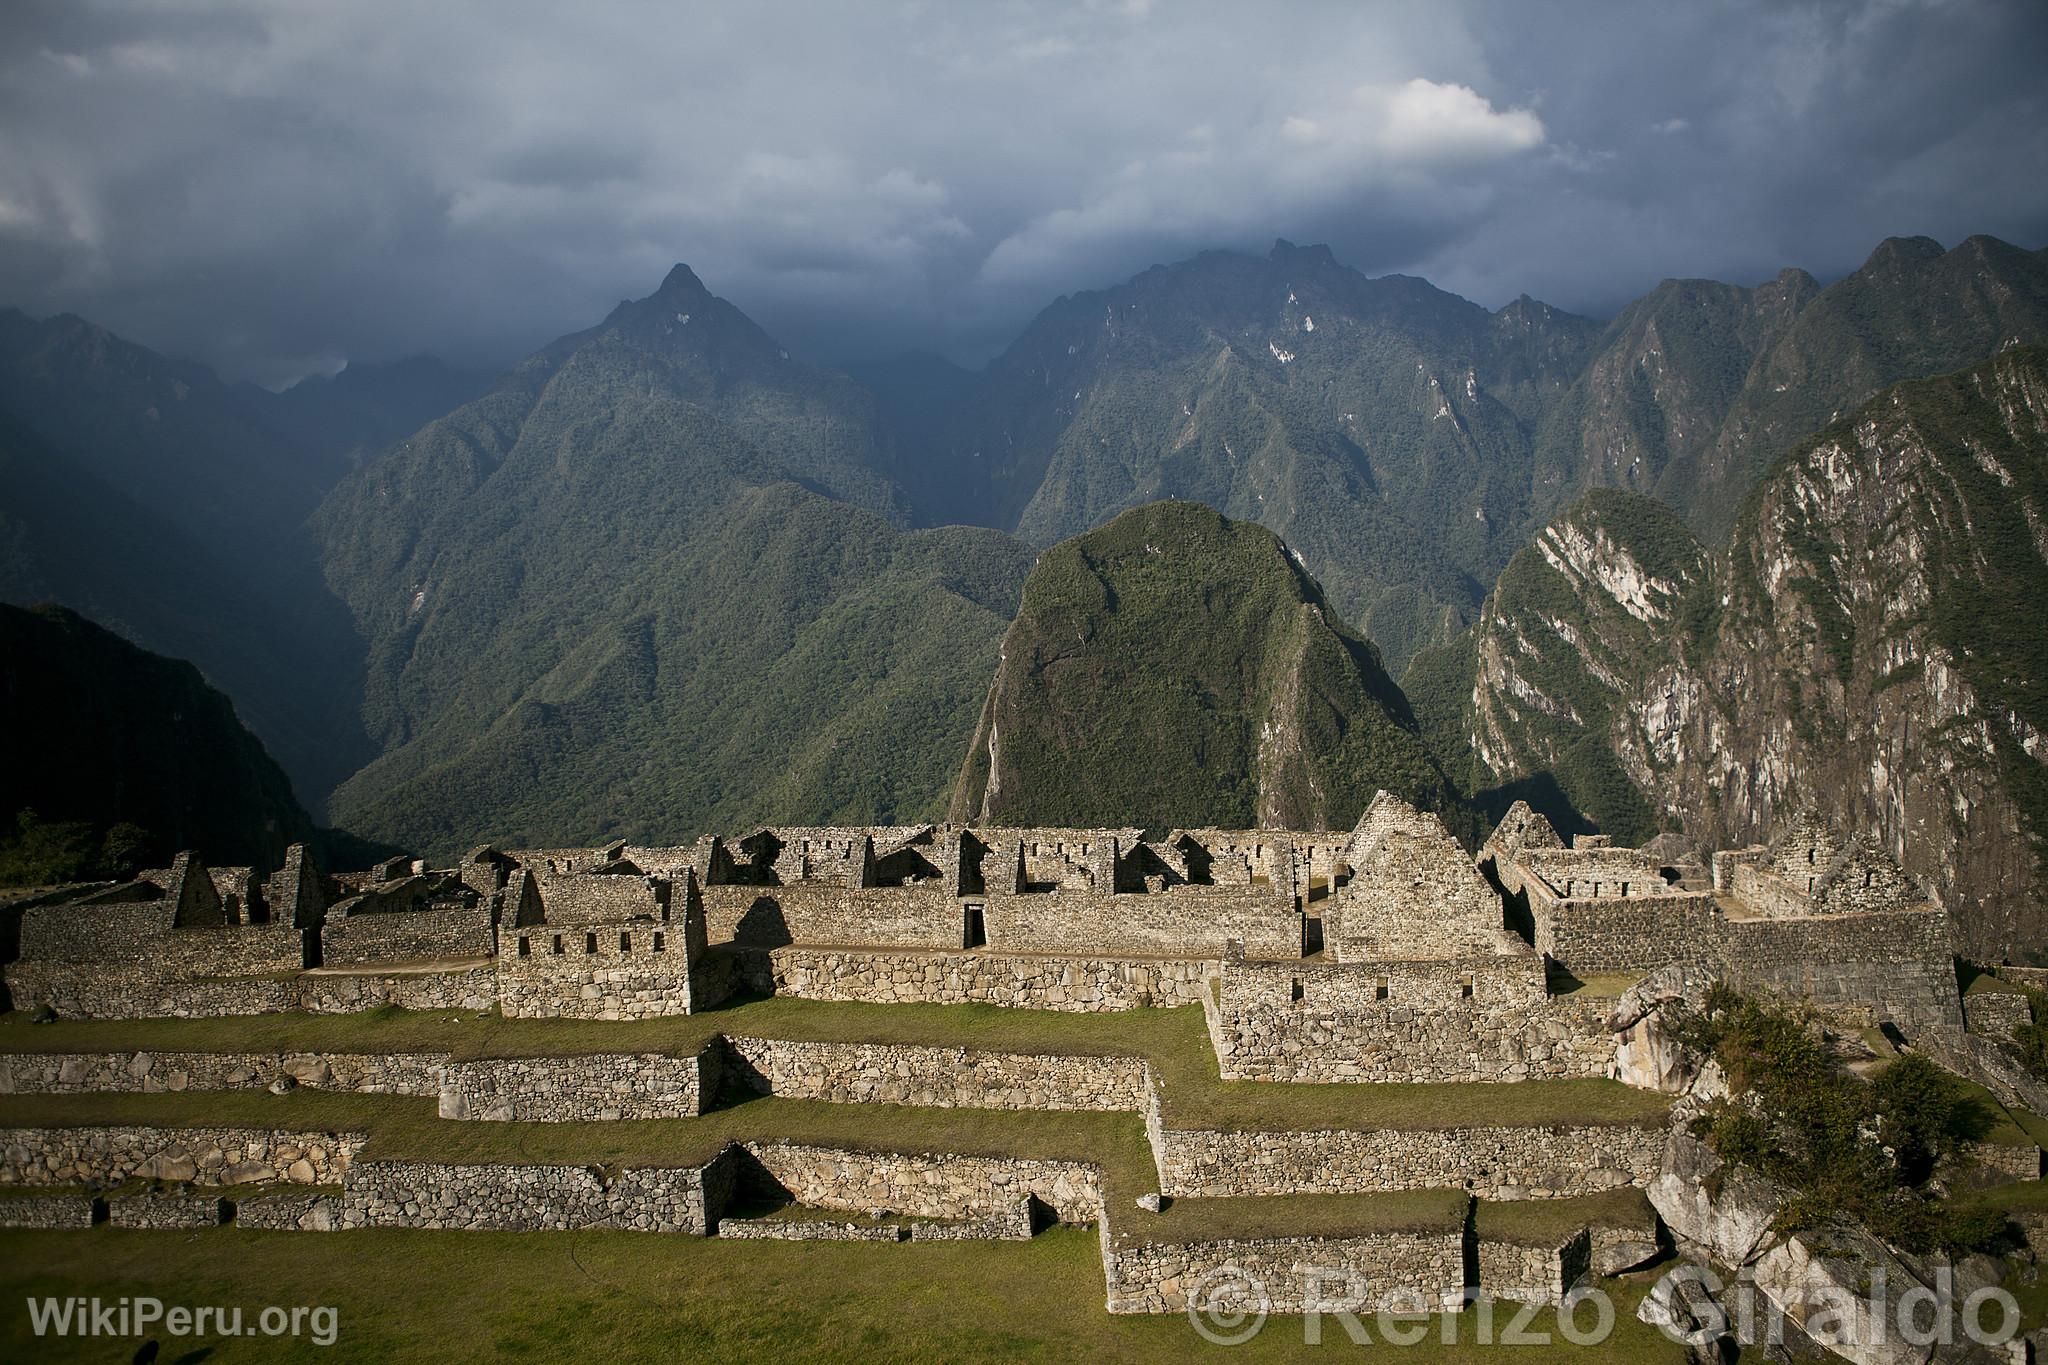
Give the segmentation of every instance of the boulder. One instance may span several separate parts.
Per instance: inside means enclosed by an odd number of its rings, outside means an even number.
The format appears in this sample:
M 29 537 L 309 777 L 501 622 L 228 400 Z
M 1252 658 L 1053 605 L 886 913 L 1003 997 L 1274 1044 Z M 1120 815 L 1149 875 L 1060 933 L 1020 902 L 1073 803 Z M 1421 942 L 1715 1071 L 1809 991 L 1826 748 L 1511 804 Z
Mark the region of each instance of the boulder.
M 1153 1213 L 1162 1212 L 1164 1201 L 1160 1194 L 1155 1192 L 1142 1195 L 1135 1200 L 1136 1206 L 1145 1211 Z
M 1607 1026 L 1610 1032 L 1623 1032 L 1667 1004 L 1681 1003 L 1694 1010 L 1703 1009 L 1709 992 L 1719 979 L 1717 972 L 1695 963 L 1681 961 L 1671 963 L 1650 973 L 1624 992 L 1610 1013 Z
M 1653 1207 L 1681 1245 L 1689 1245 L 1722 1265 L 1741 1266 L 1748 1262 L 1770 1233 L 1771 1222 L 1788 1197 L 1782 1186 L 1744 1168 L 1725 1166 L 1706 1144 L 1675 1128 L 1668 1137 L 1659 1173 L 1646 1192 Z
M 1666 1007 L 1677 1003 L 1693 1010 L 1703 1009 L 1708 992 L 1718 978 L 1712 972 L 1692 964 L 1679 962 L 1659 968 L 1628 989 L 1609 1014 L 1608 1028 L 1618 1035 L 1615 1059 L 1609 1075 L 1633 1087 L 1670 1094 L 1682 1094 L 1688 1089 L 1705 1060 L 1679 1042 L 1668 1025 Z
M 136 1169 L 135 1174 L 141 1179 L 171 1182 L 185 1182 L 193 1180 L 198 1172 L 197 1162 L 189 1154 L 160 1152 L 144 1160 Z
M 1676 1038 L 1661 1013 L 1653 1012 L 1644 1015 L 1618 1034 L 1614 1060 L 1610 1072 L 1611 1077 L 1631 1087 L 1675 1095 L 1684 1093 L 1697 1075 L 1703 1059 Z
M 329 1063 L 322 1057 L 314 1055 L 298 1055 L 285 1058 L 280 1068 L 284 1075 L 300 1085 L 316 1088 L 332 1085 L 333 1075 Z
M 1814 1342 L 1855 1365 L 1920 1365 L 1931 1358 L 1929 1345 L 1909 1342 L 1896 1317 L 1903 1294 L 1926 1287 L 1916 1274 L 1876 1238 L 1854 1223 L 1839 1223 L 1819 1229 L 1803 1229 L 1777 1241 L 1759 1256 L 1753 1269 L 1756 1287 Z
M 1640 1222 L 1596 1224 L 1590 1227 L 1590 1265 L 1595 1274 L 1603 1277 L 1617 1275 L 1641 1265 L 1657 1257 L 1661 1251 L 1653 1215 L 1646 1211 Z
M 1736 1347 L 1729 1314 L 1720 1305 L 1709 1288 L 1711 1276 L 1700 1267 L 1686 1265 L 1664 1275 L 1638 1305 L 1637 1318 L 1661 1331 L 1669 1338 L 1685 1346 L 1690 1359 L 1700 1365 L 1724 1365 L 1736 1358 Z

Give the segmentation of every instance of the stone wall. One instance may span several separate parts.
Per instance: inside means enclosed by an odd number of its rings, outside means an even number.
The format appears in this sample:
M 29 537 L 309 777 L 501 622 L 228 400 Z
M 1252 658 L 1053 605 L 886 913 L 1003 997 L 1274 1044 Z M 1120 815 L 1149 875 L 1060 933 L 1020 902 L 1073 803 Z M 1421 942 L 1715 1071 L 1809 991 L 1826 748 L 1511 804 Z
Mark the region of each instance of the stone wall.
M 352 1013 L 387 1006 L 416 1011 L 451 1010 L 488 1010 L 497 999 L 497 974 L 492 964 L 457 970 L 378 973 L 331 972 L 321 971 L 305 973 L 289 982 L 292 1003 L 284 1007 L 314 1013 Z
M 0 1184 L 31 1185 L 110 1184 L 133 1179 L 204 1182 L 222 1186 L 255 1183 L 338 1184 L 367 1139 L 363 1134 L 278 1131 L 237 1128 L 168 1128 L 107 1125 L 0 1129 Z
M 901 1224 L 776 1218 L 745 1219 L 727 1218 L 719 1222 L 715 1235 L 723 1239 L 802 1241 L 848 1241 L 893 1243 L 910 1240 L 910 1230 Z
M 1248 956 L 1299 959 L 1303 951 L 1303 919 L 1291 896 L 1259 886 L 1174 885 L 1155 892 L 1107 895 L 1059 890 L 1018 894 L 989 894 L 983 906 L 987 943 L 991 950 L 1014 953 L 1064 953 L 1153 955 L 1220 958 L 1227 940 L 1240 940 Z
M 1729 982 L 1741 991 L 1811 1000 L 1817 1006 L 1877 1022 L 1893 1022 L 1911 1037 L 1917 1034 L 1961 1035 L 1963 1023 L 1947 916 L 1941 909 L 1919 909 L 1881 913 L 1724 920 L 1722 936 L 1723 954 Z
M 1969 1031 L 2006 1042 L 2013 1042 L 2018 1027 L 2032 1022 L 2031 1006 L 2027 997 L 2016 992 L 1978 990 L 1965 995 L 1962 1002 Z
M 1495 1298 L 1556 1306 L 1589 1271 L 1591 1259 L 1591 1237 L 1582 1229 L 1559 1243 L 1503 1239 L 1482 1233 L 1477 1240 L 1478 1285 Z
M 420 910 L 365 913 L 329 918 L 320 931 L 322 964 L 329 967 L 372 963 L 490 956 L 495 950 L 495 931 L 488 903 L 470 907 L 440 906 Z
M 1129 960 L 983 953 L 889 953 L 795 945 L 772 950 L 740 950 L 735 957 L 740 983 L 750 991 L 810 999 L 890 1003 L 977 1003 L 1072 1012 L 1102 1012 L 1152 1006 L 1170 1008 L 1203 1000 L 1210 964 L 1197 959 Z
M 1601 1192 L 1627 1185 L 1646 1186 L 1657 1174 L 1666 1136 L 1661 1125 L 1519 1127 L 1475 1126 L 1431 1130 L 1413 1129 L 1229 1132 L 1159 1128 L 1155 1139 L 1163 1193 L 1175 1197 L 1209 1197 L 1371 1193 L 1438 1188 L 1462 1188 L 1488 1200 L 1570 1197 Z
M 1007 1202 L 994 1210 L 970 1218 L 947 1221 L 917 1221 L 912 1223 L 910 1232 L 912 1241 L 956 1241 L 960 1240 L 995 1241 L 1029 1241 L 1034 1234 L 1033 1201 L 1030 1195 Z
M 604 1228 L 708 1235 L 718 1209 L 707 1209 L 705 1171 L 695 1167 L 631 1167 L 612 1174 L 584 1165 L 457 1165 L 404 1161 L 372 1160 L 356 1162 L 342 1191 L 343 1224 L 348 1227 L 403 1227 L 437 1229 L 523 1231 Z
M 415 1010 L 489 1009 L 497 999 L 496 973 L 489 965 L 454 971 L 367 973 L 328 970 L 236 980 L 179 979 L 141 968 L 94 966 L 83 970 L 74 964 L 16 962 L 5 967 L 7 984 L 18 1009 L 48 1004 L 62 1017 L 123 1019 L 163 1017 L 190 1018 L 237 1016 L 297 1010 L 314 1013 L 353 1013 L 386 1005 Z
M 267 1013 L 295 1008 L 296 998 L 293 981 L 285 978 L 232 981 L 178 980 L 144 968 L 112 965 L 81 966 L 69 962 L 14 962 L 4 968 L 8 988 L 16 1009 L 33 1009 L 46 1004 L 65 1018 L 213 1017 Z
M 683 1057 L 653 1053 L 482 1059 L 451 1062 L 442 1069 L 438 1116 L 453 1120 L 565 1122 L 692 1117 L 700 1114 L 718 1088 L 719 1049 L 715 1043 L 696 1055 Z
M 641 920 L 668 922 L 674 889 L 668 881 L 638 876 L 615 874 L 553 876 L 544 874 L 536 877 L 536 885 L 547 925 L 577 927 Z
M 1759 863 L 1731 860 L 1725 864 L 1730 890 L 1754 915 L 1769 918 L 1794 918 L 1811 916 L 1814 910 L 1806 884 L 1817 878 L 1807 878 L 1796 884 Z M 1716 868 L 1718 874 L 1723 866 L 1717 853 Z
M 1203 1002 L 1224 1079 L 1324 1082 L 1449 1081 L 1516 1081 L 1605 1075 L 1614 1057 L 1614 1040 L 1606 1026 L 1607 1001 L 1568 996 L 1517 1003 L 1492 1003 L 1481 994 L 1484 974 L 1473 980 L 1474 996 L 1447 1003 L 1403 1004 L 1390 983 L 1388 999 L 1373 999 L 1374 987 L 1349 983 L 1332 1004 L 1314 1005 L 1303 976 L 1303 1000 L 1285 1000 L 1292 978 L 1246 980 L 1272 971 L 1260 964 L 1224 964 L 1221 1002 Z
M 216 1226 L 222 1223 L 229 1206 L 216 1190 L 176 1190 L 172 1191 L 141 1191 L 117 1195 L 107 1200 L 108 1222 L 115 1227 L 154 1229 L 179 1229 Z
M 1143 1058 L 1009 1054 L 957 1048 L 789 1041 L 727 1036 L 725 1073 L 739 1084 L 764 1094 L 842 1103 L 873 1103 L 1022 1110 L 1139 1110 L 1148 1095 Z
M 1121 1314 L 1186 1312 L 1188 1291 L 1198 1285 L 1213 1290 L 1224 1266 L 1257 1276 L 1275 1313 L 1300 1313 L 1309 1307 L 1364 1311 L 1457 1305 L 1462 1299 L 1465 1278 L 1462 1228 L 1438 1231 L 1394 1232 L 1346 1238 L 1234 1239 L 1184 1243 L 1136 1242 L 1105 1235 L 1102 1242 L 1110 1312 Z M 1222 1305 L 1243 1301 L 1226 1294 L 1219 1296 Z
M 766 1177 L 798 1203 L 820 1208 L 864 1211 L 883 1209 L 903 1215 L 940 1218 L 976 1217 L 1001 1212 L 1028 1195 L 1048 1206 L 1063 1223 L 1083 1223 L 1098 1220 L 1103 1209 L 1099 1173 L 1091 1164 L 1010 1158 L 866 1152 L 789 1143 L 749 1143 L 744 1145 L 757 1178 Z
M 899 887 L 853 887 L 822 881 L 770 887 L 723 885 L 706 886 L 703 892 L 707 938 L 712 942 L 734 942 L 755 948 L 797 943 L 959 950 L 965 943 L 965 922 L 961 903 L 937 881 Z
M 0 1227 L 32 1229 L 86 1229 L 93 1226 L 95 1219 L 95 1200 L 89 1193 L 49 1193 L 29 1194 L 0 1190 Z
M 316 1192 L 265 1191 L 256 1197 L 235 1199 L 233 1221 L 236 1226 L 249 1229 L 292 1231 L 332 1231 L 342 1226 L 342 1210 L 339 1191 Z
M 1223 963 L 1218 1000 L 1225 1010 L 1286 1005 L 1308 1011 L 1513 1008 L 1542 1002 L 1546 990 L 1543 962 L 1524 946 L 1517 952 L 1458 958 L 1335 964 L 1244 962 L 1233 957 Z
M 203 1091 L 265 1088 L 281 1077 L 315 1089 L 420 1096 L 439 1094 L 443 1054 L 265 1053 L 24 1053 L 0 1054 L 0 1094 L 53 1094 Z
M 682 924 L 639 923 L 584 927 L 534 926 L 510 934 L 497 962 L 498 1004 L 506 1017 L 613 1019 L 632 1019 L 687 1014 L 692 1008 L 691 974 L 693 963 Z
M 1618 897 L 1556 899 L 1531 897 L 1531 910 L 1537 949 L 1576 975 L 1647 971 L 1673 961 L 1710 959 L 1717 942 L 1717 915 L 1710 893 L 1659 893 Z

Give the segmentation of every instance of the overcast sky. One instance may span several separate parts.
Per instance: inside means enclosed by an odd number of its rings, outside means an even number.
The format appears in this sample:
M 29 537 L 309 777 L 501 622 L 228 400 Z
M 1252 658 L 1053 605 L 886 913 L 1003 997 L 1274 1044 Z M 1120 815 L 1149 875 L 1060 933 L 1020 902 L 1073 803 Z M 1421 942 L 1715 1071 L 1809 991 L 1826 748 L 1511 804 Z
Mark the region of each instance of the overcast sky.
M 1668 275 L 1701 275 L 1752 284 L 1793 263 L 1828 279 L 1852 268 L 1887 234 L 1992 235 L 2048 246 L 2048 7 L 2035 0 L 1886 0 L 1882 3 L 1198 3 L 855 3 L 690 5 L 641 0 L 324 0 L 172 3 L 0 0 L 0 299 L 37 315 L 72 310 L 149 344 L 273 386 L 313 370 L 428 351 L 471 363 L 503 363 L 652 289 L 678 259 L 796 349 L 841 364 L 923 345 L 978 364 L 1051 299 L 1216 245 L 1263 251 L 1275 236 L 1322 243 L 1366 273 L 1411 272 L 1493 307 L 1523 293 L 1601 316 Z

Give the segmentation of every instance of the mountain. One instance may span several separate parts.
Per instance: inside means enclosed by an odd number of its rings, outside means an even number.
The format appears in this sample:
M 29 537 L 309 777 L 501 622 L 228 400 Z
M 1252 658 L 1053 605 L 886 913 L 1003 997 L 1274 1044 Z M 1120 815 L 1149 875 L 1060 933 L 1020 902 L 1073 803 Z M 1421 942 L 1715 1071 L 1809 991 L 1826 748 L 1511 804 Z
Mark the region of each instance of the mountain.
M 2048 951 L 2048 638 L 2037 613 L 2048 596 L 2048 349 L 2016 346 L 1958 374 L 1897 385 L 1794 448 L 1738 508 L 1729 545 L 1708 555 L 1643 499 L 1594 498 L 1570 510 L 1509 566 L 1466 647 L 1468 689 L 1459 710 L 1453 649 L 1419 662 L 1409 678 L 1432 732 L 1458 731 L 1476 753 L 1482 780 L 1550 782 L 1581 811 L 1602 802 L 1626 834 L 1674 824 L 1703 845 L 1760 840 L 1789 810 L 1812 805 L 1844 828 L 1872 829 L 1950 904 L 1965 952 L 1991 960 Z M 1612 789 L 1624 773 L 1634 794 Z
M 1495 816 L 1516 798 L 1528 799 L 1565 832 L 1599 829 L 1636 845 L 1657 834 L 1664 823 L 1617 759 L 1611 738 L 1627 699 L 1712 605 L 1707 553 L 1676 513 L 1646 495 L 1598 488 L 1567 509 L 1508 563 L 1466 639 L 1420 656 L 1404 680 L 1440 763 Z M 1542 785 L 1531 788 L 1516 779 L 1540 779 Z
M 950 819 L 1015 825 L 1347 828 L 1380 787 L 1426 807 L 1444 809 L 1454 798 L 1417 737 L 1405 698 L 1385 672 L 1375 648 L 1346 629 L 1291 551 L 1271 532 L 1188 502 L 1161 502 L 1140 507 L 1042 554 L 1027 580 L 953 798 Z
M 1371 279 L 1338 264 L 1327 248 L 1279 243 L 1265 259 L 1219 251 L 1148 271 L 1117 288 L 1063 298 L 1044 311 L 992 365 L 946 429 L 921 496 L 946 508 L 981 507 L 983 520 L 1041 546 L 1090 530 L 1130 507 L 1161 499 L 1198 500 L 1235 519 L 1256 521 L 1287 539 L 1336 605 L 1398 663 L 1468 621 L 1500 567 L 1531 531 L 1532 438 L 1537 420 L 1584 366 L 1600 324 L 1524 299 L 1494 313 L 1408 276 Z
M 431 356 L 418 356 L 387 363 L 351 363 L 332 376 L 312 375 L 276 395 L 249 385 L 240 387 L 236 395 L 250 415 L 294 447 L 311 453 L 325 465 L 355 454 L 372 454 L 485 392 L 494 377 L 458 368 Z
M 0 409 L 11 413 L 55 451 L 197 537 L 255 556 L 292 548 L 297 527 L 339 472 L 339 465 L 282 444 L 278 433 L 253 413 L 249 395 L 224 384 L 204 365 L 171 359 L 70 314 L 37 321 L 13 309 L 0 310 Z
M 972 387 L 906 432 L 905 486 L 922 519 L 988 523 L 1042 546 L 1097 526 L 1126 508 L 1165 497 L 1195 500 L 1280 533 L 1398 669 L 1463 628 L 1512 554 L 1583 490 L 1611 486 L 1651 494 L 1676 507 L 1707 541 L 1725 540 L 1732 511 L 1766 466 L 1794 442 L 1894 382 L 1954 370 L 2013 342 L 2048 342 L 2048 254 L 1976 236 L 1949 251 L 1924 238 L 1887 240 L 1859 270 L 1826 288 L 1793 268 L 1755 289 L 1699 280 L 1668 280 L 1603 326 L 1524 297 L 1494 313 L 1410 277 L 1370 278 L 1338 264 L 1327 248 L 1278 243 L 1265 259 L 1220 251 L 1150 270 L 1115 288 L 1062 298 L 1042 313 Z
M 313 568 L 279 552 L 261 557 L 135 495 L 131 485 L 101 478 L 83 459 L 56 448 L 12 414 L 0 408 L 0 601 L 21 605 L 61 602 L 147 650 L 194 662 L 213 685 L 234 697 L 240 714 L 314 803 L 371 755 L 356 718 L 362 665 L 360 643 L 347 617 L 324 589 Z
M 1926 237 L 1886 239 L 1859 269 L 1824 289 L 1802 271 L 1790 270 L 1755 290 L 1701 281 L 1668 281 L 1618 314 L 1598 342 L 1597 355 L 1546 419 L 1536 441 L 1540 477 L 1567 489 L 1607 484 L 1654 494 L 1679 509 L 1710 542 L 1725 540 L 1745 493 L 1790 446 L 1897 382 L 1958 370 L 2014 343 L 2048 343 L 2048 251 L 2026 251 L 1988 236 L 1974 236 L 1948 250 Z
M 363 717 L 382 754 L 334 792 L 333 818 L 358 832 L 443 852 L 483 836 L 530 842 L 583 842 L 616 834 L 662 839 L 768 821 L 894 821 L 938 814 L 1030 561 L 1026 547 L 985 528 L 908 532 L 867 395 L 848 378 L 798 363 L 747 318 L 679 266 L 651 298 L 621 304 L 601 326 L 560 339 L 515 368 L 487 393 L 395 444 L 339 484 L 312 520 L 329 579 L 369 646 Z
M 198 848 L 210 862 L 278 867 L 287 843 L 312 836 L 312 822 L 296 801 L 284 773 L 237 718 L 232 704 L 189 664 L 147 652 L 62 607 L 27 609 L 0 605 L 0 701 L 11 721 L 0 733 L 0 874 L 18 870 L 27 845 L 49 850 L 54 825 L 77 824 L 65 837 L 94 845 L 117 824 L 133 825 L 127 849 L 144 860 L 162 860 L 178 849 Z M 42 826 L 19 822 L 23 811 L 32 811 Z

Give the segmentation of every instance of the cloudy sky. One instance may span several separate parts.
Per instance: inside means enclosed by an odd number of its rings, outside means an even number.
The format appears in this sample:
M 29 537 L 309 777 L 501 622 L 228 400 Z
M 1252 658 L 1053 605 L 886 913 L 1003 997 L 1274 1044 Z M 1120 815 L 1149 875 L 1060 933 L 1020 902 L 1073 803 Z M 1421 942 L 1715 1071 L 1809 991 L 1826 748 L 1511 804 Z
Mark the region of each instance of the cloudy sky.
M 1146 3 L 662 3 L 652 0 L 4 1 L 0 24 L 0 300 L 38 315 L 73 310 L 147 343 L 271 385 L 359 360 L 432 351 L 470 363 L 502 363 L 651 289 L 678 259 L 797 349 L 841 363 L 925 345 L 977 364 L 1050 299 L 1214 246 L 1263 250 L 1275 236 L 1323 242 L 1366 273 L 1412 272 L 1492 306 L 1524 293 L 1601 315 L 1668 275 L 1704 275 L 1750 284 L 1795 263 L 1827 279 L 1854 267 L 1884 235 L 1993 233 L 2032 248 L 2048 242 L 2048 7 L 2031 0 L 1618 3 Z

